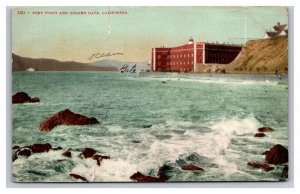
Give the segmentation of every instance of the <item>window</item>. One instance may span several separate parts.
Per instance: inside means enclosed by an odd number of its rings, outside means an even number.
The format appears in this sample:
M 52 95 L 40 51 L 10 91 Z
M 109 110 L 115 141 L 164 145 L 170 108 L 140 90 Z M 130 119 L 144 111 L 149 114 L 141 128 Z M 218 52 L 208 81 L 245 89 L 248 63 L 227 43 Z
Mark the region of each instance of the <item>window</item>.
M 182 58 L 182 54 L 180 54 L 180 58 Z
M 160 63 L 162 62 L 158 62 L 158 65 L 162 64 Z
M 191 61 L 191 64 L 193 64 L 193 61 Z
M 187 64 L 189 64 L 189 61 L 187 61 Z
M 188 59 L 190 57 L 188 53 L 187 55 Z
M 184 59 L 186 57 L 185 53 L 184 55 Z
M 193 57 L 193 54 L 191 54 L 191 57 Z
M 161 58 L 161 55 L 158 55 L 158 58 Z

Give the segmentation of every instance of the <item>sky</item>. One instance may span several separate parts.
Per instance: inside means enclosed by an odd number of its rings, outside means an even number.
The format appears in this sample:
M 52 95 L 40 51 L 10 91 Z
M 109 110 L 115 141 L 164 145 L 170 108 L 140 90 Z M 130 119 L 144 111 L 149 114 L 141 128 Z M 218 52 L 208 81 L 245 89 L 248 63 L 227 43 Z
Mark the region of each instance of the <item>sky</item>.
M 245 44 L 245 39 L 262 39 L 267 29 L 271 30 L 273 26 L 279 22 L 282 24 L 288 24 L 288 11 L 286 7 L 199 7 L 194 7 L 26 7 L 14 8 L 12 11 L 12 52 L 21 56 L 35 58 L 47 58 L 56 59 L 62 61 L 75 61 L 87 63 L 103 60 L 112 59 L 127 62 L 146 62 L 150 60 L 151 56 L 151 48 L 164 46 L 165 47 L 172 47 L 182 45 L 187 43 L 189 38 L 193 37 L 196 42 L 212 42 L 241 44 Z M 121 54 L 98 58 L 90 57 L 100 53 L 123 53 Z M 108 11 L 120 11 L 128 13 L 126 14 L 103 14 Z M 81 15 L 70 14 L 72 12 L 87 12 Z M 57 12 L 57 14 L 46 14 L 46 12 Z M 38 15 L 33 12 L 42 12 L 44 13 Z M 87 14 L 96 12 L 101 14 Z M 60 14 L 60 12 L 64 12 L 69 14 Z

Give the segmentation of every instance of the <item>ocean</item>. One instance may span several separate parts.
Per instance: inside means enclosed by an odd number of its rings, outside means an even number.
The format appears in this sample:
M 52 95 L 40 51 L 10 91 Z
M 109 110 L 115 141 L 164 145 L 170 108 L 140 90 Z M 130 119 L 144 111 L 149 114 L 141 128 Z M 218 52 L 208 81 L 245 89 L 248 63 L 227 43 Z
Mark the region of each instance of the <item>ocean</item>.
M 248 166 L 247 162 L 264 162 L 263 152 L 270 149 L 274 144 L 280 144 L 288 148 L 288 88 L 287 76 L 263 75 L 217 75 L 161 73 L 142 73 L 138 74 L 103 72 L 13 72 L 12 94 L 22 91 L 40 99 L 40 103 L 12 104 L 12 146 L 26 146 L 36 143 L 49 143 L 54 147 L 62 146 L 63 150 L 53 151 L 46 153 L 34 154 L 26 158 L 20 157 L 12 163 L 12 177 L 14 182 L 78 182 L 68 175 L 72 173 L 80 175 L 93 182 L 132 182 L 129 177 L 138 171 L 145 175 L 156 176 L 159 168 L 164 165 L 168 166 L 167 175 L 169 181 L 275 181 L 282 180 L 281 175 L 283 166 L 279 165 L 272 171 L 267 172 Z M 39 126 L 42 121 L 63 109 L 69 109 L 73 112 L 90 117 L 96 117 L 102 124 L 83 126 L 58 126 L 50 132 L 38 132 Z M 111 159 L 102 161 L 99 167 L 93 159 L 82 159 L 76 156 L 86 147 L 94 148 L 101 155 L 111 156 Z M 260 138 L 254 137 L 258 127 L 273 127 L 274 132 L 267 132 L 265 137 Z M 185 165 L 195 165 L 201 167 L 204 171 L 187 171 L 180 168 Z M 70 148 L 72 153 L 72 158 L 66 158 L 61 154 Z M 57 162 L 62 159 L 66 161 Z

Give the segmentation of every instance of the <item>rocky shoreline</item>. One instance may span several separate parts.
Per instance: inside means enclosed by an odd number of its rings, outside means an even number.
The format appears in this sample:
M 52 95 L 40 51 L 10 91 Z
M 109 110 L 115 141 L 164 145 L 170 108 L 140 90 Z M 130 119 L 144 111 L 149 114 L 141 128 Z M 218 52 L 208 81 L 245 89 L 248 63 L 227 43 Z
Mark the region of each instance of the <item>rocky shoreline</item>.
M 256 168 L 261 170 L 265 173 L 271 172 L 279 166 L 283 168 L 281 176 L 284 181 L 288 178 L 288 149 L 278 143 L 263 153 L 264 157 L 264 162 L 250 161 L 246 163 L 249 168 Z M 73 112 L 68 109 L 66 109 L 56 113 L 40 123 L 39 131 L 48 132 L 52 131 L 56 127 L 62 125 L 87 125 L 98 124 L 102 123 L 93 117 L 87 117 Z M 42 153 L 46 153 L 50 151 L 64 151 L 61 155 L 66 158 L 70 158 L 74 157 L 74 153 L 72 152 L 72 148 L 63 149 L 62 147 L 53 147 L 50 143 L 42 144 L 37 143 L 22 147 L 18 146 L 13 146 L 12 163 L 20 158 L 28 158 L 32 155 Z M 155 177 L 148 174 L 143 174 L 139 171 L 132 174 L 128 179 L 134 182 L 168 182 L 169 177 L 167 172 L 168 172 L 169 165 L 164 164 L 159 169 Z M 90 159 L 94 160 L 97 166 L 101 166 L 101 161 L 112 159 L 108 156 L 98 154 L 96 150 L 92 148 L 87 147 L 82 149 L 80 154 L 76 156 L 83 160 L 86 159 Z M 32 103 L 39 102 L 39 98 L 32 98 L 24 92 L 18 92 L 13 97 L 13 104 L 26 103 Z M 209 171 L 208 167 L 202 167 L 191 163 L 180 166 L 180 170 L 192 173 L 197 172 L 206 173 L 204 172 Z M 267 138 L 269 136 L 265 134 L 274 132 L 275 130 L 269 127 L 262 127 L 257 129 L 257 131 L 254 135 L 255 138 Z M 70 172 L 69 176 L 78 181 L 85 182 L 90 182 L 87 178 L 81 175 L 75 174 Z M 62 162 L 66 159 L 60 159 L 55 162 Z

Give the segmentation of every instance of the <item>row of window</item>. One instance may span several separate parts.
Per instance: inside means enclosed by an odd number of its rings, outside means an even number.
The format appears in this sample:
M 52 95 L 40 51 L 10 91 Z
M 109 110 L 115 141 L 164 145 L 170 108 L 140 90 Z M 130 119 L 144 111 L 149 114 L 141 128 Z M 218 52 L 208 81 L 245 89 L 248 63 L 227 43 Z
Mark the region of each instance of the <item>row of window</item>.
M 166 55 L 166 58 L 175 58 L 173 59 L 178 58 L 187 58 L 195 56 L 192 54 L 180 54 L 174 55 L 176 54 L 172 55 Z M 161 58 L 161 55 L 158 55 L 158 58 Z
M 189 64 L 193 65 L 193 61 L 189 62 L 191 61 L 186 61 L 188 62 L 166 62 L 166 65 L 189 65 Z M 158 65 L 161 65 L 161 62 L 158 62 Z
M 207 55 L 209 57 L 214 57 L 223 58 L 228 57 L 226 58 L 231 57 L 234 55 L 231 53 L 212 53 L 208 52 Z

